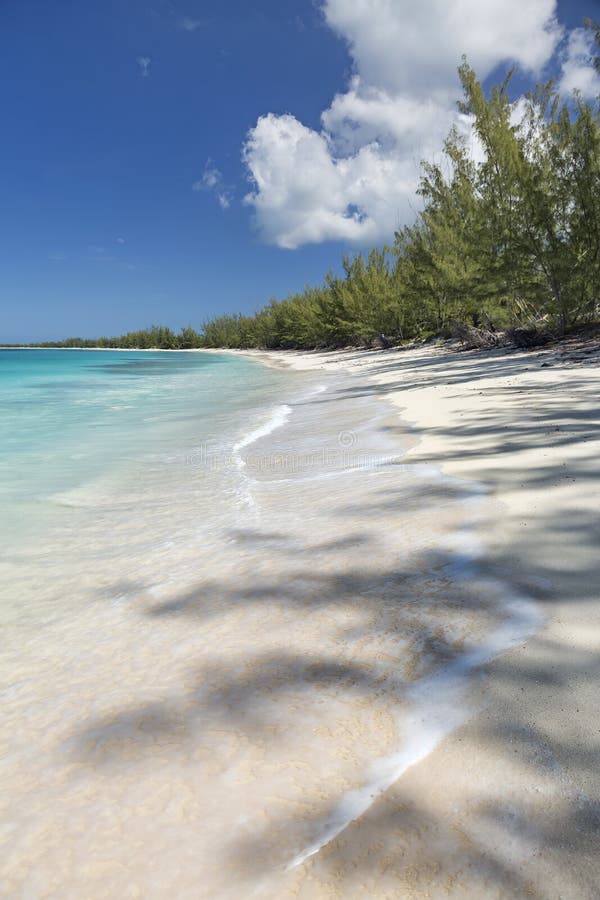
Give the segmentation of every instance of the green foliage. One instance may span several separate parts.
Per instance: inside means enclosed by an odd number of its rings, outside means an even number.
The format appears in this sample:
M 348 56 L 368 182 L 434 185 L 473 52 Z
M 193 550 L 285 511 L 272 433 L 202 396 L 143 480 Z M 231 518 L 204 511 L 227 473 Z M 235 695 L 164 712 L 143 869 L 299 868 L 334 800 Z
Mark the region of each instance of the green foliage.
M 480 248 L 488 294 L 503 297 L 516 318 L 526 308 L 536 318 L 545 318 L 559 333 L 583 320 L 594 318 L 598 312 L 598 266 L 600 258 L 600 109 L 598 104 L 588 104 L 576 93 L 569 102 L 562 102 L 551 83 L 540 86 L 527 97 L 521 122 L 512 123 L 513 108 L 507 96 L 508 81 L 486 99 L 473 71 L 464 62 L 459 71 L 465 95 L 461 110 L 473 116 L 476 130 L 485 151 L 485 160 L 478 166 L 476 182 L 481 215 Z
M 181 329 L 180 334 L 175 334 L 170 328 L 161 326 L 153 326 L 148 329 L 130 332 L 124 335 L 110 338 L 102 337 L 97 339 L 69 338 L 62 341 L 51 341 L 38 343 L 30 346 L 57 348 L 89 349 L 98 347 L 105 349 L 111 348 L 118 349 L 191 349 L 198 348 L 203 345 L 203 336 L 190 326 Z

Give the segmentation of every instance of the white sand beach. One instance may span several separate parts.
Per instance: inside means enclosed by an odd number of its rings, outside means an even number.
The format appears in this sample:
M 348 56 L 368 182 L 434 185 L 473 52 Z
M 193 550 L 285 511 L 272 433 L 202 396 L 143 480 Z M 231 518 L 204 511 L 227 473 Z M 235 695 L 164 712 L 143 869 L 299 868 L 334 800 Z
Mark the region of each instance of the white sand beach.
M 242 384 L 273 375 L 269 395 L 226 452 L 184 443 L 120 481 L 101 480 L 62 497 L 63 525 L 7 562 L 6 593 L 16 615 L 6 622 L 2 834 L 2 895 L 8 897 L 99 898 L 352 898 L 597 898 L 600 880 L 599 661 L 600 525 L 598 520 L 599 378 L 596 350 L 461 353 L 436 345 L 411 350 L 247 354 L 271 365 L 305 370 L 275 374 L 253 365 Z
M 597 898 L 600 883 L 600 596 L 600 383 L 597 346 L 586 354 L 580 349 L 550 348 L 534 352 L 505 351 L 457 353 L 433 346 L 420 349 L 323 353 L 280 352 L 263 355 L 271 364 L 352 372 L 361 376 L 364 395 L 385 395 L 397 406 L 401 420 L 411 424 L 416 441 L 404 460 L 409 464 L 435 464 L 446 474 L 484 484 L 489 497 L 488 512 L 479 526 L 483 564 L 535 599 L 544 617 L 540 629 L 523 646 L 501 655 L 485 667 L 486 678 L 479 686 L 480 711 L 443 740 L 428 757 L 410 769 L 356 821 L 304 866 L 291 895 L 306 897 L 490 897 Z

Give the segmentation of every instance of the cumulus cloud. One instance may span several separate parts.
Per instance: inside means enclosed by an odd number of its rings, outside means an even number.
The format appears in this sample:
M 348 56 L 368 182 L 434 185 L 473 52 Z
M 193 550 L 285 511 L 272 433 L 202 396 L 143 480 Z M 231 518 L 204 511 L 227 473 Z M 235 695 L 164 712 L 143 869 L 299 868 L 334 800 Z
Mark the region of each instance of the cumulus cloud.
M 348 43 L 353 58 L 364 81 L 394 94 L 417 96 L 453 92 L 454 73 L 462 54 L 467 54 L 471 64 L 483 77 L 501 61 L 512 61 L 535 73 L 551 57 L 562 32 L 555 18 L 556 0 L 461 0 L 455 3 L 444 0 L 421 0 L 420 4 L 409 0 L 325 0 L 323 9 L 327 23 Z
M 192 188 L 193 191 L 203 191 L 213 193 L 216 197 L 221 209 L 225 211 L 230 207 L 233 196 L 233 191 L 228 185 L 224 184 L 222 174 L 210 158 L 206 160 L 204 171 L 200 179 L 193 183 Z
M 592 57 L 595 52 L 593 34 L 584 28 L 577 28 L 570 33 L 562 61 L 561 76 L 559 82 L 559 90 L 564 94 L 569 94 L 575 90 L 579 90 L 585 99 L 592 99 L 600 95 L 600 74 L 593 66 Z
M 412 218 L 422 159 L 436 155 L 452 123 L 465 130 L 465 122 L 455 110 L 459 87 L 456 69 L 463 53 L 483 79 L 500 63 L 515 62 L 531 73 L 538 73 L 552 56 L 563 34 L 555 18 L 556 0 L 463 0 L 459 3 L 438 0 L 340 0 L 323 0 L 322 8 L 326 23 L 347 43 L 355 68 L 346 90 L 336 95 L 321 117 L 321 130 L 310 129 L 291 115 L 262 115 L 248 134 L 242 156 L 253 188 L 244 201 L 253 208 L 257 228 L 265 241 L 287 248 L 333 239 L 364 245 L 390 238 L 397 227 Z
M 389 235 L 408 216 L 410 200 L 417 185 L 418 169 L 414 162 L 383 150 L 375 143 L 365 145 L 349 156 L 336 158 L 332 154 L 331 144 L 326 134 L 309 129 L 291 115 L 278 116 L 271 114 L 260 118 L 244 147 L 244 158 L 257 189 L 246 199 L 254 208 L 259 226 L 265 239 L 282 247 L 295 248 L 302 244 L 330 239 L 367 243 L 377 241 L 384 227 Z
M 150 72 L 151 58 L 149 57 L 141 56 L 136 58 L 137 63 L 140 71 L 141 76 L 145 78 L 150 76 Z

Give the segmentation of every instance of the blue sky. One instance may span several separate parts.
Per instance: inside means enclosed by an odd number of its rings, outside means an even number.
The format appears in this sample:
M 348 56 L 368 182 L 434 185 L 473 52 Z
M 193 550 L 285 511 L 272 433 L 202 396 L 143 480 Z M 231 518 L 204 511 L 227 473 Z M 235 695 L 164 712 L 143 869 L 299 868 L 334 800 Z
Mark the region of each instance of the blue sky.
M 97 2 L 2 0 L 0 7 L 0 72 L 4 88 L 3 135 L 0 150 L 2 341 L 114 334 L 153 323 L 199 326 L 204 318 L 222 311 L 251 311 L 267 300 L 320 280 L 328 269 L 337 267 L 341 254 L 392 238 L 394 227 L 411 217 L 419 159 L 434 152 L 453 115 L 457 89 L 453 71 L 463 50 L 488 79 L 504 69 L 509 56 L 519 62 L 521 88 L 543 73 L 590 84 L 579 27 L 585 15 L 600 17 L 599 3 L 545 0 L 470 0 L 476 13 L 445 21 L 448 0 L 348 0 L 243 2 L 239 0 L 101 0 Z M 528 4 L 532 8 L 523 26 L 509 26 L 512 4 L 517 17 Z

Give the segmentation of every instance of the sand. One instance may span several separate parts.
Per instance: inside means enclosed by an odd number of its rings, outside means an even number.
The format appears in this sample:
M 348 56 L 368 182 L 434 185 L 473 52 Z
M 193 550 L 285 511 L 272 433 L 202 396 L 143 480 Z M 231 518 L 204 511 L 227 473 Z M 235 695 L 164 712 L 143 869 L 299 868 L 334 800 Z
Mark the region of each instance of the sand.
M 86 524 L 93 561 L 116 541 L 124 553 L 102 578 L 91 564 L 53 581 L 69 602 L 43 621 L 19 622 L 24 634 L 6 647 L 5 741 L 0 895 L 8 897 L 99 898 L 352 898 L 495 897 L 598 898 L 600 879 L 599 664 L 598 357 L 581 353 L 458 353 L 432 346 L 404 351 L 252 354 L 267 364 L 308 370 L 289 377 L 285 403 L 238 444 L 231 460 L 183 459 L 162 493 L 143 500 L 146 481 L 101 501 L 117 505 L 108 530 L 103 506 Z M 450 674 L 491 636 L 495 642 L 481 666 Z M 48 540 L 42 548 L 50 563 L 66 551 Z M 244 487 L 224 501 L 231 469 Z M 507 636 L 502 634 L 511 596 L 518 606 Z M 431 741 L 431 717 L 443 720 Z
M 362 377 L 364 395 L 389 397 L 418 440 L 408 452 L 405 462 L 435 464 L 447 475 L 482 483 L 490 495 L 489 514 L 480 527 L 485 564 L 491 572 L 509 573 L 515 589 L 536 597 L 544 622 L 527 644 L 500 656 L 486 667 L 486 677 L 480 686 L 480 711 L 438 745 L 427 758 L 408 770 L 368 811 L 301 867 L 284 891 L 299 897 L 498 897 L 597 898 L 600 894 L 600 475 L 600 383 L 597 353 L 564 353 L 554 348 L 537 351 L 456 352 L 441 345 L 417 349 L 323 353 L 288 352 L 255 354 L 270 364 L 348 372 Z

